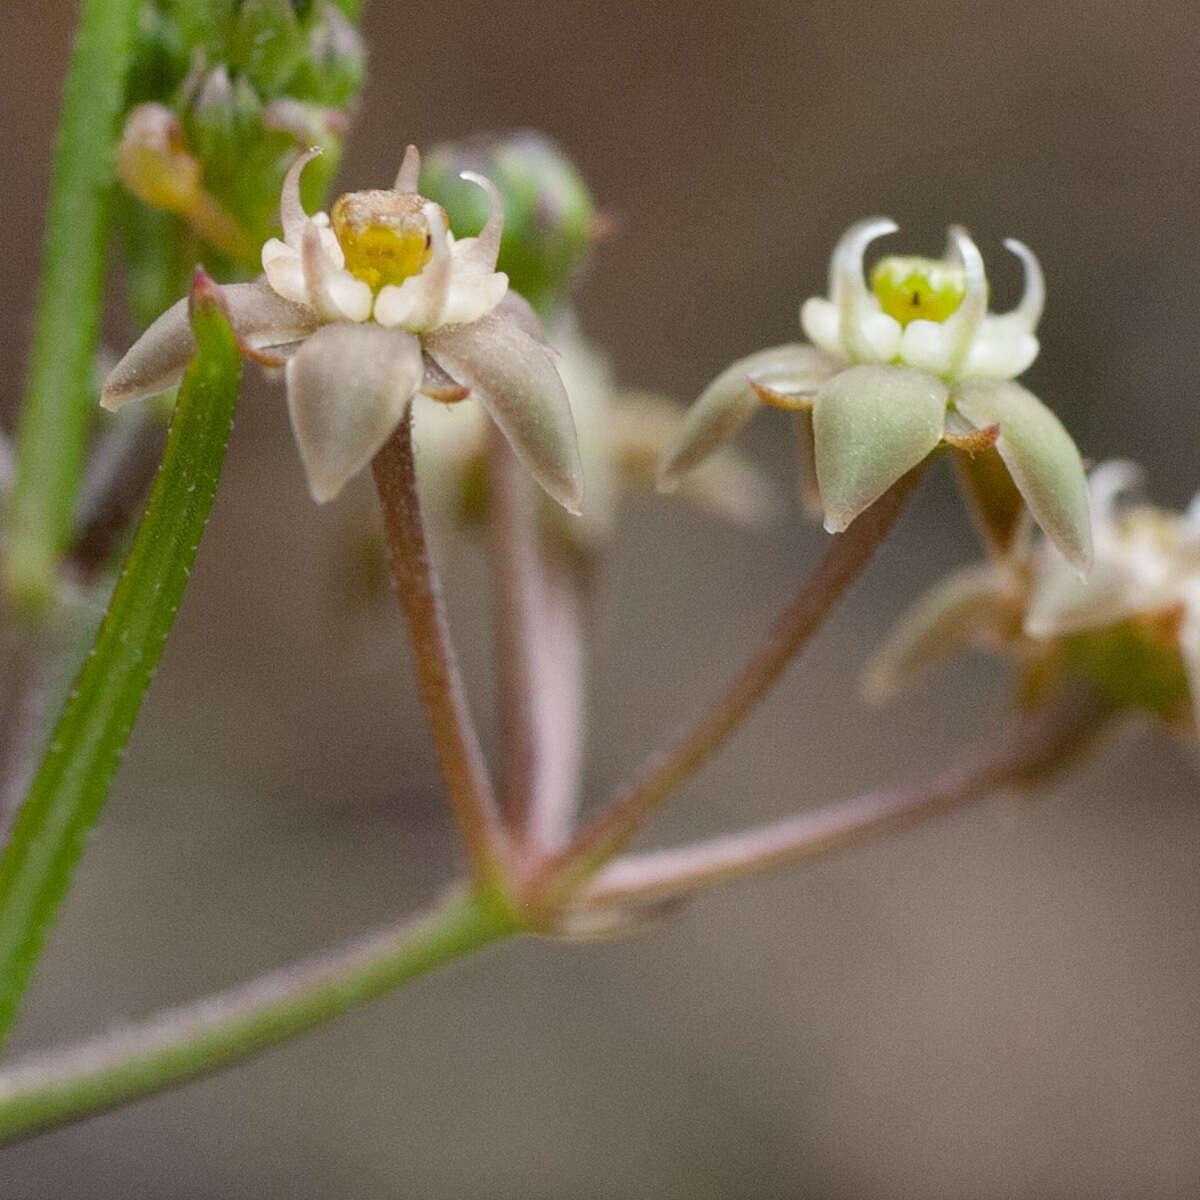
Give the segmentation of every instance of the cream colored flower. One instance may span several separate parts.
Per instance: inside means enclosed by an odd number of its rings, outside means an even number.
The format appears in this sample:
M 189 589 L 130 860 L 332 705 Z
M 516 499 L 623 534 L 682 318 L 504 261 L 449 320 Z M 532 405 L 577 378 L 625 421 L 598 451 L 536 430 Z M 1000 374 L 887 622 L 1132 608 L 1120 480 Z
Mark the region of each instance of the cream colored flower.
M 1119 703 L 1152 710 L 1171 722 L 1200 729 L 1200 495 L 1182 515 L 1128 501 L 1142 474 L 1131 462 L 1111 461 L 1094 468 L 1089 478 L 1096 561 L 1088 578 L 1082 581 L 1060 556 L 1022 536 L 1010 556 L 956 571 L 933 587 L 897 624 L 863 677 L 868 696 L 880 700 L 929 663 L 967 644 L 1011 652 L 1024 665 L 1039 664 L 1054 674 L 1067 666 L 1088 676 Z
M 300 202 L 299 175 L 318 150 L 301 155 L 288 173 L 281 196 L 282 239 L 270 239 L 261 251 L 264 275 L 254 282 L 221 289 L 233 326 L 247 349 L 286 364 L 287 396 L 292 425 L 314 499 L 328 501 L 375 455 L 419 392 L 450 404 L 471 395 L 482 404 L 541 486 L 564 507 L 577 513 L 582 499 L 582 475 L 570 405 L 535 316 L 494 269 L 503 226 L 502 202 L 492 183 L 478 175 L 465 175 L 490 195 L 491 214 L 478 237 L 454 240 L 441 207 L 418 195 L 419 155 L 410 145 L 392 189 L 344 194 L 328 213 L 306 214 Z M 109 409 L 165 389 L 179 380 L 195 348 L 183 300 L 156 321 L 107 377 L 100 402 Z
M 972 455 L 996 450 L 1036 520 L 1076 569 L 1086 569 L 1092 554 L 1084 473 L 1076 447 L 1053 413 L 1011 378 L 1025 370 L 1037 354 L 1036 326 L 1043 308 L 1044 284 L 1035 256 L 1018 241 L 1005 243 L 1025 265 L 1025 295 L 1012 313 L 989 314 L 987 281 L 980 252 L 964 230 L 952 226 L 944 259 L 886 257 L 874 267 L 869 288 L 862 265 L 868 243 L 897 228 L 884 217 L 852 225 L 836 247 L 831 261 L 829 297 L 806 300 L 800 320 L 812 344 L 794 343 L 758 352 L 729 366 L 701 395 L 660 470 L 660 485 L 669 490 L 697 463 L 731 435 L 764 403 L 811 413 L 813 459 L 827 530 L 840 532 L 893 483 L 944 442 Z

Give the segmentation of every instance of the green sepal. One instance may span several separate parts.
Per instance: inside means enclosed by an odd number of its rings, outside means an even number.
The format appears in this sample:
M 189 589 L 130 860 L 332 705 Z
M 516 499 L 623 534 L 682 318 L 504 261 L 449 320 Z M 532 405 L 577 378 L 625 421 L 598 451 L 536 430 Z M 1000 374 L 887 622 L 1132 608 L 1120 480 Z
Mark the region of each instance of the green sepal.
M 840 532 L 909 470 L 925 459 L 940 442 L 944 428 L 948 389 L 942 381 L 925 372 L 902 366 L 862 366 L 851 367 L 834 376 L 818 390 L 812 410 L 816 469 L 827 531 Z
M 951 398 L 951 405 L 977 428 L 997 425 L 1000 431 L 995 446 L 1035 520 L 1071 564 L 1082 573 L 1090 568 L 1093 556 L 1091 524 L 1086 477 L 1077 447 L 1057 417 L 1032 393 L 1014 381 L 966 380 L 957 386 Z

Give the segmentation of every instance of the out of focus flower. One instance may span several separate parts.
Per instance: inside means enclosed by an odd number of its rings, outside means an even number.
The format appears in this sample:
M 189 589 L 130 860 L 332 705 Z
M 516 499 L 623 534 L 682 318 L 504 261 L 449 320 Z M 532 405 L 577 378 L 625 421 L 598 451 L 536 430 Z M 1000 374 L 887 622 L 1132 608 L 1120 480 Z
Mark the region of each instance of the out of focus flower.
M 1086 485 L 1078 450 L 1058 420 L 1032 393 L 1013 381 L 1037 356 L 1036 326 L 1043 308 L 1044 283 L 1035 256 L 1019 242 L 1006 242 L 1025 267 L 1025 295 L 1012 313 L 988 313 L 988 285 L 980 252 L 964 230 L 952 226 L 944 259 L 886 257 L 874 267 L 869 288 L 862 268 L 865 249 L 872 240 L 897 228 L 889 219 L 877 218 L 856 223 L 842 238 L 832 256 L 829 297 L 806 300 L 800 320 L 811 341 L 773 347 L 736 362 L 719 375 L 700 396 L 660 469 L 661 486 L 669 490 L 694 466 L 737 431 L 762 404 L 811 413 L 812 457 L 827 530 L 839 532 L 895 482 L 944 443 L 971 457 L 995 452 L 1038 523 L 1076 569 L 1087 569 L 1092 556 Z
M 968 644 L 1007 651 L 1022 666 L 1027 683 L 1043 689 L 1068 670 L 1087 676 L 1118 705 L 1149 710 L 1178 728 L 1200 729 L 1200 497 L 1182 514 L 1130 502 L 1130 494 L 1140 482 L 1141 474 L 1131 463 L 1115 461 L 1095 467 L 1089 479 L 1094 526 L 1095 566 L 1084 581 L 1058 556 L 1022 537 L 1013 555 L 955 572 L 933 587 L 899 622 L 865 673 L 865 689 L 872 698 L 883 699 L 924 666 Z
M 301 155 L 287 174 L 280 203 L 284 238 L 268 240 L 262 251 L 263 276 L 253 283 L 231 285 L 222 290 L 233 327 L 248 349 L 286 365 L 287 396 L 292 425 L 314 499 L 329 500 L 379 451 L 419 391 L 449 404 L 473 395 L 486 409 L 540 485 L 564 507 L 577 512 L 582 498 L 582 476 L 574 426 L 566 393 L 529 305 L 507 293 L 507 278 L 494 270 L 504 218 L 500 198 L 486 178 L 470 177 L 492 200 L 490 217 L 478 237 L 453 240 L 442 209 L 416 192 L 420 155 L 410 146 L 392 189 L 344 194 L 328 213 L 306 214 L 300 198 L 300 173 L 318 150 Z M 178 381 L 194 349 L 184 300 L 160 317 L 109 374 L 101 396 L 106 409 L 158 392 Z

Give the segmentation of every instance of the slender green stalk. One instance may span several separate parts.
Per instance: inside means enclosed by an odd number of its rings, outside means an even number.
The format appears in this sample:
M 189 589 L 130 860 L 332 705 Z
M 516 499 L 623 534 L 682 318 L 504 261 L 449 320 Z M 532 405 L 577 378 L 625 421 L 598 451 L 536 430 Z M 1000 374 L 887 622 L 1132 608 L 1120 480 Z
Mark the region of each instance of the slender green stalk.
M 18 442 L 17 479 L 9 502 L 6 581 L 9 597 L 26 611 L 43 608 L 52 594 L 55 560 L 69 538 L 73 506 L 82 472 L 87 431 L 94 403 L 91 375 L 97 342 L 112 180 L 112 150 L 115 143 L 140 0 L 85 0 L 64 94 L 47 223 L 29 378 Z
M 93 648 L 57 727 L 0 863 L 0 1046 L 6 1037 L 90 831 L 99 813 L 178 608 L 217 486 L 236 401 L 241 364 L 235 339 L 218 306 L 197 291 L 193 324 L 199 348 L 182 385 L 161 468 L 134 543 Z
M 274 1044 L 341 1015 L 451 961 L 519 930 L 513 915 L 494 895 L 464 890 L 453 892 L 441 905 L 421 917 L 355 941 L 339 949 L 283 969 L 242 986 L 169 1011 L 140 1026 L 102 1037 L 17 1067 L 0 1076 L 0 1139 L 9 1139 L 77 1119 L 141 1098 L 240 1061 Z

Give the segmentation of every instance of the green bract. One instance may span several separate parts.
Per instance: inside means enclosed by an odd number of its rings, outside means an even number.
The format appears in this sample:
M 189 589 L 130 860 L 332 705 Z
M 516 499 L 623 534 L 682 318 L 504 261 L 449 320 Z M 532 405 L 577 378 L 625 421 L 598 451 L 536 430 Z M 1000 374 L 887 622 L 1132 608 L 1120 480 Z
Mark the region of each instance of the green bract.
M 1076 570 L 1085 571 L 1093 559 L 1086 484 L 1078 450 L 1058 420 L 1033 394 L 1011 380 L 1031 363 L 1039 348 L 1034 332 L 1043 307 L 1044 286 L 1036 258 L 1020 242 L 1006 242 L 1025 267 L 1025 293 L 1012 313 L 987 312 L 987 280 L 978 250 L 964 230 L 953 226 L 943 260 L 893 259 L 875 272 L 873 292 L 863 275 L 863 255 L 869 241 L 896 228 L 890 220 L 878 218 L 857 223 L 845 234 L 832 255 L 830 297 L 807 300 L 800 317 L 812 344 L 796 343 L 761 351 L 728 367 L 700 396 L 660 469 L 660 486 L 670 491 L 691 468 L 741 427 L 762 403 L 809 414 L 816 479 L 827 530 L 839 533 L 897 480 L 944 443 L 963 455 L 974 486 L 992 490 L 1016 487 L 1037 522 Z M 1003 479 L 987 468 L 993 455 L 1003 462 Z

